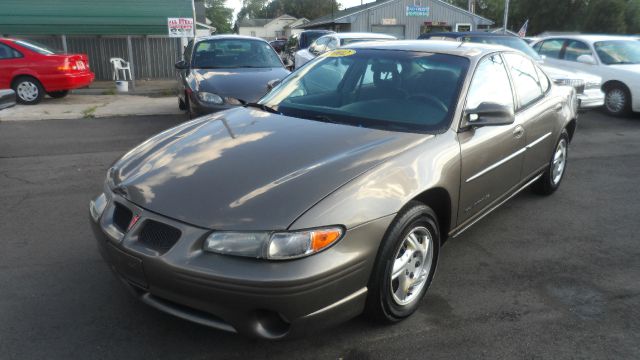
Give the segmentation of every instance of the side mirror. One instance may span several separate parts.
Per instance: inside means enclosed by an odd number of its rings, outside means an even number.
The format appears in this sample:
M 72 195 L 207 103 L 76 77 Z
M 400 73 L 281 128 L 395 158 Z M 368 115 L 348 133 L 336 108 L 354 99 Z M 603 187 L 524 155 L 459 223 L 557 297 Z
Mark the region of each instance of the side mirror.
M 189 68 L 189 67 L 186 61 L 182 60 L 179 61 L 175 63 L 175 68 L 179 70 L 185 70 Z
M 271 90 L 280 84 L 283 81 L 280 79 L 275 79 L 268 82 L 267 85 L 268 90 Z
M 509 106 L 495 103 L 484 102 L 474 109 L 465 110 L 465 120 L 466 126 L 478 127 L 485 126 L 496 126 L 512 124 L 515 120 L 514 108 Z
M 581 55 L 577 57 L 576 61 L 580 63 L 591 65 L 595 65 L 596 63 L 594 57 L 591 55 L 584 54 L 586 55 Z

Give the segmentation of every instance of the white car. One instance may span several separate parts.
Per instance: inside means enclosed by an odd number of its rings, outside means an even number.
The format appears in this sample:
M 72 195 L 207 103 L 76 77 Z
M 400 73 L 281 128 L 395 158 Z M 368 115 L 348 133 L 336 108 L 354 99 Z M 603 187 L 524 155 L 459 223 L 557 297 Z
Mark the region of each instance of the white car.
M 317 39 L 306 49 L 299 50 L 295 54 L 295 69 L 297 69 L 316 57 L 324 53 L 338 48 L 347 45 L 359 42 L 370 41 L 382 41 L 397 40 L 397 38 L 390 35 L 374 33 L 357 33 L 336 33 L 323 36 Z
M 640 112 L 640 41 L 623 36 L 595 35 L 567 35 L 547 37 L 540 40 L 532 45 L 537 52 L 545 57 L 545 63 L 570 71 L 581 71 L 602 77 L 602 89 L 605 93 L 605 108 L 608 113 L 618 116 L 624 115 L 632 111 Z

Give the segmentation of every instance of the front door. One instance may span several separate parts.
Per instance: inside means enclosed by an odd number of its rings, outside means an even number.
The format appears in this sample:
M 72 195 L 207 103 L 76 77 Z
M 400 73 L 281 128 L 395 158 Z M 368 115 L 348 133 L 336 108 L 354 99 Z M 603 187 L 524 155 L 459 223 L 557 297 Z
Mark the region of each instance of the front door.
M 469 219 L 500 199 L 516 186 L 520 181 L 524 150 L 526 145 L 524 127 L 517 121 L 510 125 L 478 127 L 461 132 L 459 136 L 462 160 L 460 203 L 458 215 L 459 225 Z M 483 58 L 477 67 L 469 89 L 465 109 L 470 112 L 484 102 L 495 103 L 515 108 L 515 101 L 503 59 L 498 53 Z

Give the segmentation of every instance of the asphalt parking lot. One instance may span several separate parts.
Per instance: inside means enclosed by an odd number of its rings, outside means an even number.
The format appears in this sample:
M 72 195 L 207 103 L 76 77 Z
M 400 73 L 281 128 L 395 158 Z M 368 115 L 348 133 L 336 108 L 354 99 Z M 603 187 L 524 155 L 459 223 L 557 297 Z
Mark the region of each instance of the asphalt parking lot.
M 100 191 L 107 167 L 129 148 L 155 133 L 186 120 L 182 117 L 166 116 L 0 123 L 0 359 L 144 358 L 173 359 L 283 358 L 362 359 L 485 358 L 489 359 L 540 358 L 640 358 L 640 136 L 640 114 L 631 119 L 614 119 L 597 112 L 584 113 L 570 151 L 568 172 L 559 191 L 548 199 L 524 192 L 459 237 L 445 244 L 436 278 L 419 311 L 412 318 L 393 326 L 379 326 L 361 318 L 303 339 L 274 342 L 252 340 L 199 326 L 158 312 L 134 300 L 110 272 L 98 254 L 88 222 L 88 201 Z

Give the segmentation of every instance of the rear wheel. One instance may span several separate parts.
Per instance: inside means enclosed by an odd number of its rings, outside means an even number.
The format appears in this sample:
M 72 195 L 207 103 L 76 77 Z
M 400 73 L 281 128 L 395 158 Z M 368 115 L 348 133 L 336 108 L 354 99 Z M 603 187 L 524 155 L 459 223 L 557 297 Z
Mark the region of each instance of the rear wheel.
M 566 169 L 568 156 L 568 149 L 569 139 L 567 131 L 564 129 L 553 153 L 548 167 L 545 171 L 540 179 L 534 183 L 533 188 L 534 192 L 543 195 L 550 195 L 558 189 L 562 180 Z
M 628 91 L 624 86 L 620 85 L 613 85 L 606 89 L 605 96 L 605 109 L 608 114 L 615 116 L 624 116 L 630 113 L 631 103 L 630 99 L 630 95 Z
M 420 202 L 412 202 L 392 223 L 383 240 L 372 274 L 369 285 L 369 293 L 367 301 L 367 314 L 380 321 L 390 323 L 402 320 L 415 312 L 431 283 L 435 272 L 440 246 L 440 235 L 436 216 L 432 209 Z
M 185 101 L 180 98 L 178 98 L 178 105 L 180 110 L 186 110 L 187 108 L 187 107 L 185 103 Z
M 62 98 L 68 95 L 69 91 L 68 90 L 65 90 L 61 91 L 55 91 L 46 93 L 51 97 L 54 98 Z
M 44 96 L 45 92 L 40 82 L 36 79 L 32 77 L 28 76 L 21 76 L 14 80 L 12 88 L 16 93 L 17 97 L 17 102 L 21 104 L 30 105 L 34 105 L 40 102 Z

